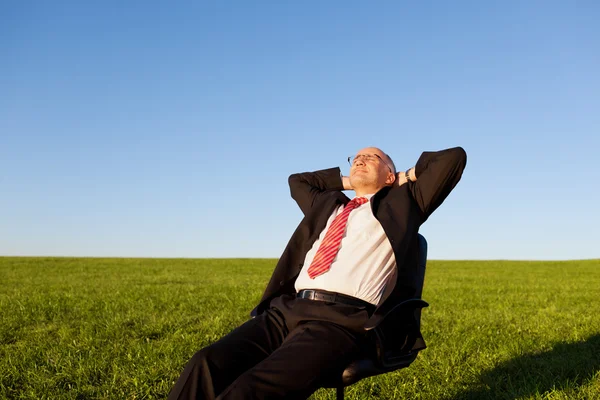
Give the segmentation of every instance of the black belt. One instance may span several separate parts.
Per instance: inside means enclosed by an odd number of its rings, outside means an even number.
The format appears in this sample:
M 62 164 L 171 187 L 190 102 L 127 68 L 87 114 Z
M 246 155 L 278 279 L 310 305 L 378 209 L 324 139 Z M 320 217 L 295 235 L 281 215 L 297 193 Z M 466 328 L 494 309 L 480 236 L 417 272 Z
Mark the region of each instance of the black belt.
M 302 290 L 297 293 L 297 298 L 307 299 L 328 302 L 335 303 L 339 303 L 352 306 L 359 307 L 365 307 L 371 312 L 375 309 L 375 305 L 372 304 L 354 297 L 349 296 L 338 293 L 314 290 Z

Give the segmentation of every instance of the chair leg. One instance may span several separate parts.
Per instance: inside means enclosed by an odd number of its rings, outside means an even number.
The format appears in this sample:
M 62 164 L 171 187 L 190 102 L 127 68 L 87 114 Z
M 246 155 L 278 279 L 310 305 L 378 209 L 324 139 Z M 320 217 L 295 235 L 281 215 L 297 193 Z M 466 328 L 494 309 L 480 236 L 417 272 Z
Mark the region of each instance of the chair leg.
M 336 389 L 336 400 L 344 400 L 344 386 L 338 386 Z

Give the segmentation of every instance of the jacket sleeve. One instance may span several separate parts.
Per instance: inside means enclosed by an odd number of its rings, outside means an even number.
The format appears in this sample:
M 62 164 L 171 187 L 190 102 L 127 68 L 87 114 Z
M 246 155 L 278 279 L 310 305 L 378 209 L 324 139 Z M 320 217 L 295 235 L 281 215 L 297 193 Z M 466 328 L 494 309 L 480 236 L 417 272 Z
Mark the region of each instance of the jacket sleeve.
M 467 161 L 467 156 L 465 150 L 461 147 L 457 147 L 435 152 L 423 152 L 417 162 L 415 169 L 415 174 L 418 181 L 408 184 L 413 197 L 419 206 L 424 215 L 425 220 L 437 209 L 460 180 Z
M 343 187 L 341 176 L 341 172 L 339 168 L 332 168 L 313 172 L 307 172 L 294 174 L 290 176 L 288 180 L 292 198 L 296 201 L 305 216 L 325 192 L 335 190 L 342 191 Z

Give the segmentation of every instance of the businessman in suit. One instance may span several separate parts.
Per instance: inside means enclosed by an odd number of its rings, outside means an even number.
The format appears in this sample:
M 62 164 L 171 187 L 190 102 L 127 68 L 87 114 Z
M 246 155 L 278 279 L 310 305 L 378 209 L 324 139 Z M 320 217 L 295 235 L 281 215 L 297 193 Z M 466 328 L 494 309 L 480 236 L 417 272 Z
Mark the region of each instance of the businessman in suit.
M 414 167 L 398 173 L 391 158 L 377 147 L 367 147 L 349 159 L 351 166 L 349 176 L 341 176 L 339 168 L 291 175 L 289 179 L 291 194 L 304 214 L 303 219 L 293 234 L 276 267 L 259 304 L 250 314 L 254 317 L 211 345 L 197 352 L 188 363 L 169 395 L 170 399 L 305 399 L 322 385 L 324 377 L 341 370 L 360 353 L 361 346 L 367 345 L 366 328 L 375 324 L 396 304 L 415 295 L 418 287 L 418 229 L 444 200 L 459 181 L 466 164 L 466 152 L 459 147 L 433 152 L 423 152 Z M 412 349 L 421 349 L 426 346 L 419 333 Z M 351 201 L 341 190 L 353 190 L 356 195 Z

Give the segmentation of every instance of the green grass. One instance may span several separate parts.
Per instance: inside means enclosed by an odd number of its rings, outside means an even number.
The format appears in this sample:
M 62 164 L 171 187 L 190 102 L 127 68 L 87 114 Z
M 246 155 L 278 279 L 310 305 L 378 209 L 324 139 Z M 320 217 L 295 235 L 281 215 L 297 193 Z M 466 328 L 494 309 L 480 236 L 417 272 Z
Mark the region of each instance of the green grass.
M 0 399 L 144 399 L 165 398 L 185 363 L 196 350 L 211 343 L 248 318 L 248 313 L 258 301 L 275 264 L 274 260 L 240 259 L 225 260 L 28 258 L 0 258 Z M 422 313 L 423 332 L 429 346 L 409 368 L 382 376 L 366 379 L 346 389 L 347 399 L 600 399 L 600 260 L 561 262 L 457 261 L 429 261 L 424 296 L 431 306 Z M 316 392 L 313 399 L 334 399 L 334 392 L 330 389 Z

